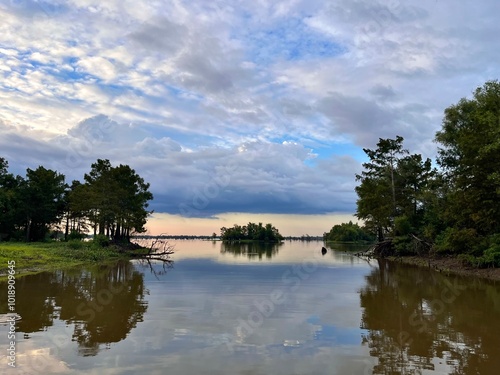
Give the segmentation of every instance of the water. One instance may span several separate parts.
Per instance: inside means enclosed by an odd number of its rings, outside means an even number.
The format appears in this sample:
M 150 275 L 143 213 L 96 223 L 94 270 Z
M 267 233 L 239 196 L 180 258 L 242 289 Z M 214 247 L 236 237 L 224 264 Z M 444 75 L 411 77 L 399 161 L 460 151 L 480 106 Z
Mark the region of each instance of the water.
M 321 242 L 286 242 L 280 246 L 225 246 L 219 242 L 203 241 L 177 241 L 174 267 L 160 263 L 125 262 L 39 274 L 16 279 L 16 312 L 23 318 L 16 323 L 16 369 L 7 366 L 8 325 L 0 325 L 0 374 L 288 374 L 497 374 L 500 366 L 500 286 L 476 279 L 450 277 L 424 269 L 373 261 L 369 263 L 350 255 L 345 247 L 321 255 Z M 7 284 L 1 283 L 0 313 L 7 313 Z

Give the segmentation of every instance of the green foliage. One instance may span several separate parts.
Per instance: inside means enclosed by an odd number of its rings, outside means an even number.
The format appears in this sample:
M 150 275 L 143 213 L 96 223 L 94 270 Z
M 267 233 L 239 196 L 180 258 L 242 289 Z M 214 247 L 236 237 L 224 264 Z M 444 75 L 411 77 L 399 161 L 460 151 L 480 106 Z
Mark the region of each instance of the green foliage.
M 481 255 L 477 256 L 470 254 L 460 254 L 460 259 L 466 264 L 472 266 L 481 268 L 496 267 L 500 267 L 500 234 L 496 234 L 490 236 L 483 242 L 486 249 Z
M 348 242 L 371 241 L 375 239 L 374 235 L 365 229 L 360 227 L 357 223 L 353 223 L 350 220 L 349 223 L 343 223 L 339 225 L 334 225 L 329 232 L 324 234 L 324 240 L 327 241 Z
M 479 239 L 476 231 L 471 228 L 463 228 L 461 229 L 450 227 L 436 237 L 435 249 L 438 253 L 447 254 L 469 253 L 469 254 L 473 253 Z
M 462 259 L 469 264 L 482 267 L 498 266 L 499 247 L 493 235 L 500 232 L 500 82 L 491 80 L 475 90 L 472 98 L 464 98 L 446 109 L 441 130 L 436 133 L 435 141 L 439 144 L 437 163 L 441 170 L 432 169 L 432 162 L 418 154 L 411 154 L 403 148 L 403 138 L 398 136 L 394 139 L 380 139 L 375 150 L 363 149 L 370 161 L 363 164 L 364 171 L 355 177 L 361 184 L 355 188 L 358 195 L 357 216 L 364 221 L 367 227 L 378 231 L 379 241 L 388 236 L 398 254 L 417 252 L 432 247 L 439 254 L 463 254 Z
M 396 227 L 397 217 L 405 216 L 412 228 L 419 228 L 422 224 L 426 209 L 429 188 L 436 173 L 432 168 L 432 164 L 430 159 L 423 160 L 422 156 L 418 154 L 409 154 L 409 151 L 403 148 L 403 138 L 397 135 L 395 139 L 380 139 L 375 150 L 363 149 L 370 161 L 363 164 L 364 171 L 355 177 L 361 183 L 355 189 L 358 196 L 356 216 L 365 222 L 365 226 L 377 233 L 380 242 L 387 236 L 392 237 L 396 235 Z
M 68 241 L 77 240 L 81 241 L 82 240 L 85 238 L 85 234 L 82 233 L 76 230 L 72 230 L 68 235 Z
M 24 239 L 29 240 L 43 241 L 49 233 L 50 227 L 59 222 L 63 211 L 63 195 L 66 188 L 64 175 L 40 166 L 34 170 L 28 168 L 24 178 L 7 173 L 8 163 L 4 158 L 0 158 L 0 240 L 5 240 L 20 237 L 14 234 L 20 230 L 24 232 Z
M 152 194 L 148 189 L 150 185 L 143 180 L 133 169 L 126 165 L 121 165 L 113 168 L 108 160 L 98 159 L 96 163 L 92 164 L 90 173 L 84 175 L 85 183 L 76 187 L 69 199 L 70 205 L 74 210 L 85 213 L 92 223 L 94 228 L 99 228 L 99 234 L 109 233 L 114 240 L 129 239 L 133 232 L 140 233 L 144 232 L 146 220 L 151 211 L 147 211 L 148 201 L 154 198 Z
M 0 241 L 13 240 L 39 241 L 50 240 L 51 230 L 55 228 L 65 234 L 65 240 L 82 239 L 90 224 L 94 230 L 94 235 L 99 229 L 99 234 L 111 236 L 115 241 L 129 241 L 131 234 L 144 232 L 146 220 L 151 211 L 147 210 L 149 200 L 153 199 L 149 186 L 133 169 L 126 165 L 112 166 L 109 160 L 98 159 L 91 167 L 91 171 L 84 176 L 85 184 L 75 180 L 69 187 L 65 182 L 65 176 L 57 172 L 40 166 L 34 170 L 28 168 L 25 178 L 8 174 L 8 162 L 0 156 Z
M 395 235 L 398 236 L 406 236 L 410 234 L 415 230 L 412 226 L 411 221 L 407 216 L 403 215 L 395 218 Z
M 395 255 L 401 256 L 406 255 L 415 255 L 415 251 L 413 250 L 413 246 L 412 246 L 414 242 L 412 240 L 409 236 L 395 236 L 392 242 L 392 246 L 394 250 Z
M 269 223 L 264 226 L 262 223 L 257 224 L 249 222 L 246 226 L 241 226 L 236 224 L 231 228 L 221 227 L 221 239 L 228 242 L 243 241 L 258 241 L 271 243 L 276 242 L 282 242 L 283 237 L 276 228 Z
M 108 247 L 110 244 L 109 236 L 108 238 L 106 235 L 99 234 L 95 236 L 92 241 L 93 243 L 100 247 Z
M 73 260 L 85 262 L 99 262 L 108 259 L 113 258 L 121 256 L 117 251 L 111 248 L 103 248 L 96 246 L 91 246 L 87 244 L 86 246 L 80 247 L 74 250 L 70 255 Z M 81 243 L 85 245 L 82 241 Z
M 82 241 L 78 239 L 74 239 L 67 242 L 67 247 L 70 249 L 76 250 L 77 249 L 82 249 L 87 247 L 87 244 Z
M 98 247 L 90 241 L 71 241 L 67 242 L 55 241 L 50 242 L 33 242 L 29 243 L 11 242 L 4 242 L 0 244 L 0 274 L 5 273 L 7 269 L 7 262 L 13 259 L 16 263 L 16 268 L 18 272 L 25 272 L 29 271 L 33 272 L 48 269 L 67 267 L 84 263 L 101 262 L 109 260 L 115 260 L 124 256 L 115 247 L 111 246 L 106 248 Z
M 408 238 L 411 234 L 422 236 L 425 225 L 425 218 L 432 207 L 433 185 L 436 178 L 436 172 L 432 167 L 431 159 L 424 160 L 420 154 L 409 154 L 409 151 L 403 148 L 403 138 L 397 135 L 396 139 L 379 139 L 376 150 L 363 149 L 371 161 L 363 164 L 364 170 L 360 175 L 356 175 L 356 179 L 361 182 L 355 189 L 358 196 L 356 216 L 365 222 L 365 226 L 371 231 L 377 233 L 378 240 L 382 241 L 387 237 L 394 238 L 396 251 L 406 252 L 405 247 L 411 246 L 412 240 Z
M 474 230 L 479 241 L 491 234 L 500 232 L 500 87 L 500 83 L 496 81 L 490 81 L 475 90 L 472 99 L 463 98 L 456 104 L 446 109 L 442 129 L 436 135 L 436 141 L 440 144 L 437 162 L 442 168 L 448 184 L 445 199 L 447 204 L 442 216 L 445 223 L 459 231 L 470 229 Z M 454 241 L 454 245 L 462 249 L 469 247 L 469 236 L 464 236 L 462 244 L 460 236 Z
M 55 171 L 49 170 L 40 166 L 35 170 L 27 169 L 26 178 L 20 186 L 20 191 L 22 206 L 20 210 L 27 219 L 26 224 L 26 236 L 27 240 L 32 241 L 43 240 L 51 225 L 59 222 L 64 208 L 63 201 L 63 197 L 66 187 L 64 175 L 60 174 Z

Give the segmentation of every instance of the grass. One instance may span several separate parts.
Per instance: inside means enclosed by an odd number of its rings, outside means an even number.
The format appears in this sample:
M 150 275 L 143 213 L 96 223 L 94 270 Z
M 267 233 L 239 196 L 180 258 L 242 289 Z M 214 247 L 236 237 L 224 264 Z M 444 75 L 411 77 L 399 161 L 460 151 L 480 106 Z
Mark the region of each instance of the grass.
M 0 242 L 0 279 L 5 278 L 8 270 L 8 261 L 15 261 L 16 275 L 39 272 L 46 270 L 65 268 L 80 264 L 101 262 L 128 258 L 128 254 L 120 253 L 117 248 L 113 246 L 103 247 L 91 241 L 87 242 L 79 241 L 71 241 L 67 242 L 27 243 L 20 243 Z

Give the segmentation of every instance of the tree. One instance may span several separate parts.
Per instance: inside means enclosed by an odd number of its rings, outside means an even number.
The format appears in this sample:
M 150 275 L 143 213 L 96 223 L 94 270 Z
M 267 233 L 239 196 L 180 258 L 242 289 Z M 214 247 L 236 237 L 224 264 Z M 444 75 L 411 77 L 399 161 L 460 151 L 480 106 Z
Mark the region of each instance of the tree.
M 357 217 L 364 220 L 366 227 L 375 233 L 382 247 L 388 244 L 389 248 L 379 247 L 382 252 L 387 253 L 395 250 L 401 254 L 410 251 L 429 251 L 429 241 L 421 234 L 433 232 L 426 230 L 424 218 L 428 217 L 427 212 L 434 202 L 430 189 L 435 188 L 436 172 L 430 159 L 423 160 L 421 154 L 409 154 L 409 151 L 403 148 L 403 138 L 397 135 L 396 139 L 379 139 L 377 150 L 363 149 L 371 161 L 363 164 L 365 169 L 362 174 L 355 177 L 362 182 L 355 189 L 358 195 L 357 208 Z M 390 235 L 390 241 L 385 241 L 385 235 Z
M 84 184 L 76 180 L 69 186 L 65 183 L 64 175 L 40 166 L 36 170 L 28 169 L 25 178 L 8 173 L 8 163 L 4 158 L 0 158 L 0 240 L 14 237 L 20 239 L 19 233 L 24 233 L 24 238 L 28 241 L 43 240 L 50 228 L 64 229 L 65 239 L 83 237 L 90 223 L 96 236 L 98 229 L 100 234 L 105 235 L 119 241 L 129 241 L 132 234 L 145 232 L 146 217 L 153 212 L 147 210 L 150 201 L 153 197 L 148 184 L 131 167 L 124 165 L 113 167 L 109 161 L 99 159 L 91 165 L 91 171 L 84 176 Z
M 8 161 L 4 158 L 0 157 L 0 241 L 3 239 L 7 239 L 11 237 L 16 227 L 19 217 L 16 209 L 22 205 L 19 201 L 19 191 L 18 189 L 20 180 L 8 172 Z
M 422 225 L 427 203 L 429 189 L 437 171 L 432 166 L 432 161 L 428 158 L 424 161 L 420 154 L 412 154 L 398 160 L 396 176 L 397 196 L 397 215 L 406 217 L 414 228 L 418 228 Z
M 146 223 L 147 217 L 152 211 L 145 210 L 149 206 L 148 201 L 153 199 L 153 195 L 149 190 L 150 184 L 145 182 L 135 171 L 127 165 L 120 165 L 112 170 L 114 180 L 118 182 L 117 201 L 118 210 L 116 213 L 116 228 L 114 232 L 115 239 L 129 239 L 132 232 L 142 233 L 146 231 L 144 227 Z
M 362 164 L 365 169 L 360 175 L 356 175 L 356 179 L 362 183 L 355 189 L 358 196 L 356 216 L 366 222 L 368 226 L 376 230 L 379 241 L 383 240 L 386 233 L 392 231 L 397 210 L 396 197 L 396 184 L 395 171 L 402 155 L 408 154 L 408 151 L 402 147 L 403 139 L 400 135 L 394 139 L 384 139 L 380 138 L 376 150 L 364 149 L 363 150 L 371 161 Z
M 127 165 L 120 165 L 113 168 L 108 160 L 99 159 L 91 165 L 91 171 L 84 176 L 85 184 L 74 193 L 73 200 L 79 202 L 75 204 L 78 209 L 87 212 L 94 228 L 94 234 L 99 227 L 99 234 L 110 236 L 115 240 L 129 240 L 132 233 L 144 233 L 147 216 L 153 212 L 147 210 L 149 200 L 153 199 L 152 193 L 148 190 L 150 185 L 131 168 Z
M 443 213 L 442 218 L 450 228 L 443 242 L 454 242 L 455 250 L 472 252 L 471 243 L 480 243 L 481 239 L 500 232 L 500 83 L 496 81 L 488 81 L 482 87 L 478 87 L 473 94 L 472 99 L 463 98 L 456 104 L 446 108 L 441 131 L 436 132 L 436 140 L 440 145 L 438 151 L 439 155 L 437 161 L 443 170 L 443 174 L 448 185 L 446 197 L 446 209 Z
M 324 237 L 324 241 L 354 242 L 361 241 L 374 241 L 374 236 L 356 223 L 352 223 L 352 220 L 347 223 L 343 223 L 339 225 L 334 225 L 328 233 L 325 233 Z
M 24 214 L 25 222 L 26 241 L 32 241 L 43 240 L 51 225 L 58 223 L 60 220 L 64 211 L 64 196 L 67 186 L 65 183 L 65 176 L 55 171 L 40 166 L 35 170 L 27 168 L 26 179 L 20 183 L 20 196 L 22 205 L 18 210 Z

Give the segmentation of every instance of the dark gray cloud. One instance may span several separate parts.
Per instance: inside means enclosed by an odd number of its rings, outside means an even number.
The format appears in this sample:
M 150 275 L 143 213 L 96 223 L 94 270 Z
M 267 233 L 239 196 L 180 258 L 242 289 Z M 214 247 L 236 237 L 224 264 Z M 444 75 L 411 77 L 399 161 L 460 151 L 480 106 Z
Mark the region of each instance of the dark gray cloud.
M 149 182 L 155 198 L 151 206 L 155 211 L 194 217 L 209 217 L 226 212 L 279 213 L 306 214 L 353 211 L 353 188 L 354 172 L 360 165 L 348 155 L 309 165 L 305 164 L 305 160 L 315 160 L 311 150 L 294 143 L 247 142 L 232 148 L 207 148 L 194 151 L 183 151 L 181 146 L 170 139 L 144 137 L 141 132 L 125 134 L 113 140 L 111 135 L 118 129 L 125 131 L 123 126 L 105 116 L 98 116 L 79 123 L 69 131 L 67 136 L 51 140 L 40 141 L 15 133 L 11 129 L 4 134 L 0 145 L 6 157 L 20 174 L 22 167 L 36 167 L 41 159 L 46 167 L 55 169 L 68 176 L 66 180 L 81 179 L 97 158 L 109 158 L 114 166 L 121 163 L 130 165 Z M 109 131 L 110 137 L 97 136 L 88 138 L 88 134 L 95 134 L 96 129 Z M 76 145 L 87 145 L 79 150 Z
M 126 36 L 132 41 L 134 46 L 142 51 L 146 50 L 159 51 L 170 55 L 177 52 L 188 42 L 190 37 L 188 28 L 184 25 L 173 22 L 165 18 L 160 18 L 143 24 L 136 30 Z

